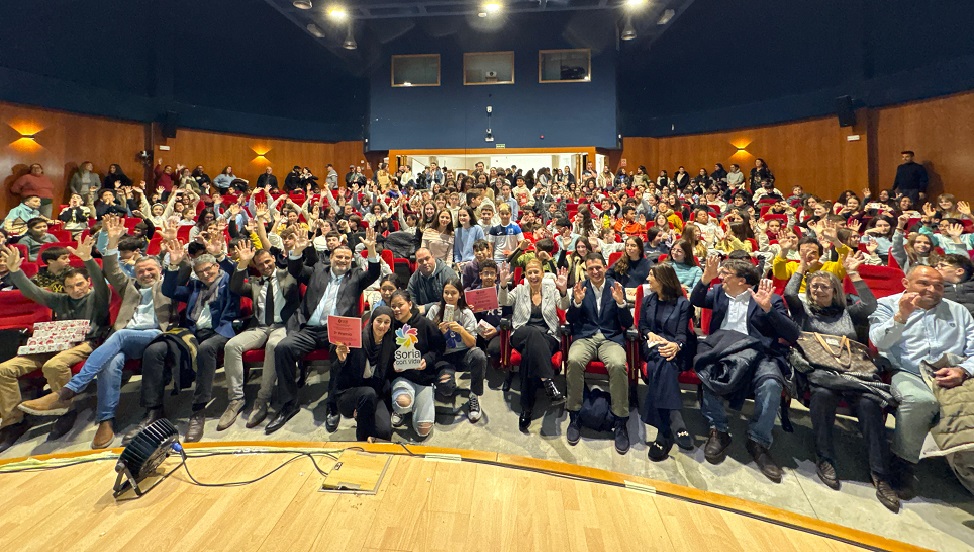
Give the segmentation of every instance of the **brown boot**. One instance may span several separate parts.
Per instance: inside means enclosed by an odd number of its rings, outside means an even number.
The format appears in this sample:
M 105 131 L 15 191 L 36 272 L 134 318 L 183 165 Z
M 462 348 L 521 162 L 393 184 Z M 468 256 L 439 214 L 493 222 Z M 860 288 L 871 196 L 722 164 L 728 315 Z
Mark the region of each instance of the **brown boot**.
M 112 420 L 106 420 L 99 423 L 96 433 L 91 444 L 92 449 L 103 449 L 108 448 L 113 443 L 115 436 Z
M 59 394 L 52 392 L 37 399 L 26 401 L 19 404 L 18 408 L 27 413 L 39 416 L 60 416 L 66 413 L 71 405 L 70 401 L 62 400 Z

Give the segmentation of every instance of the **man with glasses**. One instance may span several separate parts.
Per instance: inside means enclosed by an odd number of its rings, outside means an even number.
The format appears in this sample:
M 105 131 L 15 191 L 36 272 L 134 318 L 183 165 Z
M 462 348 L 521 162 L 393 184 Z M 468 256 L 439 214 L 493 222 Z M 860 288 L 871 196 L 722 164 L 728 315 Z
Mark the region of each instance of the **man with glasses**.
M 566 436 L 569 445 L 576 445 L 580 438 L 579 412 L 582 407 L 585 369 L 590 360 L 597 359 L 604 363 L 608 373 L 612 412 L 615 417 L 614 431 L 615 449 L 620 454 L 625 454 L 629 448 L 629 438 L 626 426 L 629 416 L 629 390 L 625 349 L 625 332 L 633 323 L 633 317 L 626 303 L 624 288 L 621 284 L 607 278 L 605 262 L 600 253 L 590 253 L 584 258 L 588 280 L 576 283 L 566 319 L 572 328 L 573 341 L 569 350 L 566 376 L 568 387 L 567 408 L 570 418 Z
M 944 277 L 939 269 L 923 265 L 914 265 L 908 271 L 903 281 L 905 292 L 880 299 L 876 310 L 870 318 L 869 338 L 893 367 L 891 382 L 894 396 L 899 400 L 891 450 L 892 484 L 902 500 L 913 496 L 913 466 L 919 462 L 920 454 L 926 435 L 942 412 L 937 396 L 943 390 L 959 387 L 974 374 L 974 316 L 960 304 L 944 299 Z M 949 352 L 954 355 L 949 361 L 958 364 L 936 368 L 931 377 L 935 391 L 921 377 L 922 363 L 939 363 Z M 959 404 L 955 395 L 952 404 Z
M 186 253 L 178 239 L 168 243 L 169 263 L 163 277 L 162 294 L 176 302 L 184 302 L 187 306 L 179 325 L 196 337 L 196 381 L 190 419 L 185 438 L 185 442 L 197 442 L 202 438 L 205 420 L 205 408 L 212 398 L 212 387 L 218 356 L 235 333 L 231 323 L 239 316 L 240 298 L 230 287 L 230 279 L 235 267 L 231 260 L 222 252 L 222 236 L 207 244 L 207 252 L 196 257 L 191 264 L 197 279 L 191 279 L 187 263 L 183 263 Z M 144 350 L 142 368 L 141 404 L 147 410 L 143 422 L 126 436 L 130 440 L 144 427 L 155 420 L 164 417 L 163 407 L 165 387 L 172 376 L 176 387 L 189 387 L 179 376 L 180 364 L 186 360 L 184 355 L 194 353 L 182 345 L 182 339 L 157 339 Z
M 783 373 L 791 371 L 786 358 L 788 346 L 779 344 L 779 339 L 789 342 L 796 341 L 800 333 L 799 327 L 789 318 L 782 298 L 774 293 L 771 280 L 761 280 L 758 270 L 750 261 L 733 259 L 720 263 L 719 258 L 714 255 L 708 257 L 700 282 L 693 288 L 689 300 L 693 306 L 713 310 L 707 339 L 702 343 L 695 364 L 703 382 L 702 412 L 709 424 L 710 434 L 705 449 L 705 459 L 714 465 L 722 462 L 732 441 L 723 399 L 729 399 L 732 407 L 739 410 L 746 395 L 754 394 L 754 411 L 747 433 L 747 449 L 764 475 L 778 484 L 782 478 L 782 470 L 771 457 L 772 432 L 784 383 Z M 740 348 L 740 341 L 751 337 L 752 347 L 760 348 L 759 355 L 747 355 L 752 359 L 739 385 L 713 386 L 699 360 L 728 342 Z M 708 290 L 709 283 L 719 277 L 721 282 Z

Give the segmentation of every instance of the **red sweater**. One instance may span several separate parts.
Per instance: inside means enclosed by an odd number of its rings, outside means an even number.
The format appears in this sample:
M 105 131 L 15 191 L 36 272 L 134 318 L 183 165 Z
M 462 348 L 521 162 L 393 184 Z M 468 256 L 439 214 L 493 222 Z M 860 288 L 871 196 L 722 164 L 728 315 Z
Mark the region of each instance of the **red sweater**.
M 17 179 L 10 188 L 12 192 L 21 196 L 36 195 L 43 199 L 53 200 L 54 192 L 54 184 L 50 179 L 43 175 L 39 176 L 35 176 L 31 174 L 26 174 Z

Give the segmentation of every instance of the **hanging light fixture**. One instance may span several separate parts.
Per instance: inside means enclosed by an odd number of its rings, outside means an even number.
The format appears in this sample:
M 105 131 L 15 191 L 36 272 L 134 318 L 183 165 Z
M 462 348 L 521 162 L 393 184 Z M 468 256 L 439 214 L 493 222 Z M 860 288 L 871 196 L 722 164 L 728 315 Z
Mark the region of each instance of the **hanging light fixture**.
M 314 23 L 310 23 L 305 27 L 312 35 L 318 38 L 322 38 L 325 36 L 323 31 Z
M 627 16 L 625 25 L 622 31 L 620 36 L 621 40 L 626 41 L 630 41 L 634 40 L 638 36 L 636 31 L 633 25 L 631 16 Z
M 343 44 L 343 48 L 347 50 L 357 50 L 357 44 L 354 37 L 353 30 L 353 25 L 350 20 L 348 27 L 348 31 L 347 36 Z
M 312 9 L 312 4 L 311 0 L 293 0 L 292 5 L 296 8 L 304 10 L 308 10 Z

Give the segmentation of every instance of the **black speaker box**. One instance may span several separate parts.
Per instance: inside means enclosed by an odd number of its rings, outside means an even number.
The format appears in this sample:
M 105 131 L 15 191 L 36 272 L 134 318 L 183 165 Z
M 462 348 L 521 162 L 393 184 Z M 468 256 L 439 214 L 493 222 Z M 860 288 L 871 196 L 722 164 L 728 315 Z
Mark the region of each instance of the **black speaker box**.
M 162 123 L 162 135 L 166 138 L 176 138 L 178 121 L 178 113 L 174 111 L 167 111 Z
M 853 104 L 852 96 L 846 95 L 836 98 L 835 102 L 836 106 L 836 111 L 838 118 L 840 127 L 853 127 L 856 123 L 856 116 Z

